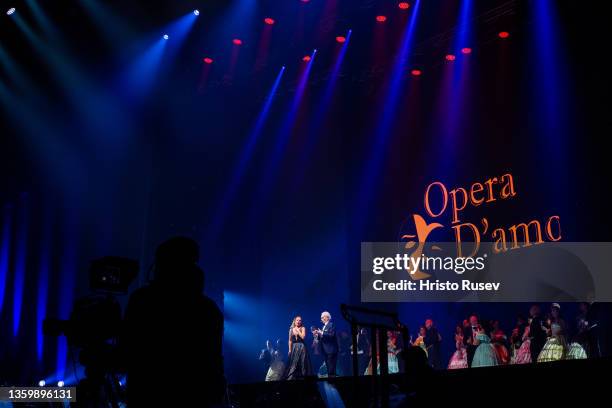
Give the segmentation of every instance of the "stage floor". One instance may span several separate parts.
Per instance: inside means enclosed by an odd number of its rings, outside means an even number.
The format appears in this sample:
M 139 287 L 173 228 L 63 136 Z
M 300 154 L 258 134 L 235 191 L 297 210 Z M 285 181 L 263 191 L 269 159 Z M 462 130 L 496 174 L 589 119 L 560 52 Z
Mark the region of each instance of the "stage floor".
M 565 361 L 547 363 L 436 371 L 421 370 L 410 373 L 390 375 L 386 378 L 366 376 L 358 377 L 338 377 L 331 379 L 308 378 L 304 380 L 239 384 L 229 386 L 234 406 L 246 407 L 401 407 L 435 403 L 454 403 L 459 406 L 503 403 L 513 401 L 520 404 L 539 402 L 549 404 L 553 402 L 567 403 L 567 395 L 582 396 L 585 402 L 598 400 L 605 401 L 609 396 L 609 390 L 602 384 L 612 366 L 612 358 Z

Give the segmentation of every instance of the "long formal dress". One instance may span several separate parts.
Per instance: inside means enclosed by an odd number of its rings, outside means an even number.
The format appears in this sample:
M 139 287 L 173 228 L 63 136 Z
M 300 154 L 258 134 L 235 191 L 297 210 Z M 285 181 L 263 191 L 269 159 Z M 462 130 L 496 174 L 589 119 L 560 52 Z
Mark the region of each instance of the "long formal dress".
M 499 364 L 501 365 L 505 365 L 510 363 L 510 353 L 509 353 L 507 348 L 502 344 L 498 342 L 494 342 L 493 344 L 497 355 Z
M 390 374 L 399 373 L 399 361 L 397 355 L 397 348 L 394 344 L 389 341 L 388 344 L 388 373 Z M 372 375 L 372 360 L 370 359 L 369 363 L 363 375 Z M 377 355 L 378 359 L 377 368 L 377 373 L 380 374 L 380 360 L 378 352 Z
M 389 340 L 387 345 L 388 349 L 388 372 L 391 374 L 395 373 L 399 373 L 399 362 L 397 356 L 398 349 L 397 348 L 395 344 L 390 340 Z
M 465 347 L 463 343 L 463 337 L 456 336 L 456 351 L 452 356 L 450 360 L 448 365 L 448 369 L 459 369 L 468 368 L 467 352 Z
M 292 348 L 289 359 L 286 376 L 286 380 L 291 380 L 301 378 L 312 375 L 312 368 L 306 345 L 305 345 L 304 341 L 300 336 L 292 335 L 291 339 L 292 341 Z
M 278 350 L 274 350 L 271 354 L 271 360 L 270 365 L 265 378 L 265 381 L 277 381 L 281 380 L 284 372 L 284 364 L 282 356 Z
M 495 366 L 499 364 L 497 353 L 494 346 L 491 343 L 489 336 L 485 334 L 478 334 L 476 337 L 480 343 L 476 349 L 472 363 L 472 367 L 480 367 Z
M 566 358 L 569 359 L 585 359 L 587 358 L 587 354 L 585 350 L 580 343 L 576 342 L 572 342 L 570 346 Z
M 537 360 L 538 363 L 556 361 L 563 359 L 564 347 L 557 337 L 552 336 L 547 340 L 539 354 Z
M 422 348 L 428 358 L 428 351 L 423 336 L 418 336 L 416 340 L 414 341 L 413 345 Z
M 531 340 L 528 338 L 526 338 L 518 349 L 513 357 L 511 364 L 528 364 L 532 362 L 530 347 Z

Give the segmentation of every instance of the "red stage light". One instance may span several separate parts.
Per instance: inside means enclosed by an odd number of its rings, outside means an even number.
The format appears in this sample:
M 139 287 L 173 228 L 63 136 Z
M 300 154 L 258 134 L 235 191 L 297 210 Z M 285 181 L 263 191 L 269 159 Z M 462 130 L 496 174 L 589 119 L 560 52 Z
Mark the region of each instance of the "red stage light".
M 452 54 L 447 54 L 445 57 L 446 60 L 449 61 L 454 61 L 456 58 L 456 56 Z
M 461 49 L 461 52 L 464 54 L 470 54 L 472 51 L 472 49 L 468 47 L 465 47 Z
M 241 40 L 237 38 L 236 38 L 232 40 L 233 44 L 236 45 L 242 45 L 242 40 Z
M 399 8 L 403 10 L 405 10 L 409 8 L 410 6 L 411 5 L 407 2 L 399 2 L 398 5 Z
M 410 71 L 413 76 L 420 76 L 422 73 L 422 71 L 418 69 L 414 69 Z
M 272 18 L 268 17 L 264 19 L 265 24 L 269 25 L 273 25 L 275 22 L 276 21 Z
M 307 62 L 311 60 L 311 57 L 308 55 L 307 55 L 303 57 L 302 60 L 302 61 Z
M 214 60 L 212 58 L 206 57 L 204 59 L 203 57 L 203 62 L 207 64 L 212 64 Z
M 383 15 L 379 15 L 375 17 L 377 22 L 381 22 L 381 23 L 386 21 L 387 17 Z
M 347 39 L 343 36 L 337 36 L 336 39 L 337 42 L 340 43 L 344 43 L 346 40 Z
M 503 39 L 508 38 L 510 34 L 508 33 L 510 32 L 503 31 L 501 32 L 499 32 L 498 36 Z

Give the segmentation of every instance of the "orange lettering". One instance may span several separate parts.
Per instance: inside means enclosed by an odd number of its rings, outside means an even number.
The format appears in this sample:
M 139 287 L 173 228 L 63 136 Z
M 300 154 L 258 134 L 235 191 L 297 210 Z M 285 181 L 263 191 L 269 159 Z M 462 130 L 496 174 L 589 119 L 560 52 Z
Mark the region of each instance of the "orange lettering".
M 443 214 L 447 206 L 448 199 L 448 195 L 447 190 L 443 183 L 437 181 L 430 184 L 427 188 L 425 195 L 425 208 L 427 212 L 430 216 L 435 218 Z M 431 209 L 429 197 L 430 189 L 435 185 L 439 186 L 442 193 L 443 199 L 443 203 L 442 207 L 438 213 L 435 215 Z
M 498 180 L 495 176 L 494 178 L 484 181 L 488 188 L 488 197 L 486 201 L 487 203 L 490 202 L 495 201 L 494 195 L 493 192 L 493 184 L 496 184 Z
M 480 183 L 474 183 L 471 188 L 470 193 L 470 195 L 471 201 L 474 206 L 478 206 L 484 202 L 484 198 L 477 199 L 476 197 L 476 193 L 481 193 L 484 189 L 483 185 Z
M 463 210 L 467 206 L 468 200 L 468 196 L 466 190 L 462 188 L 458 188 L 451 191 L 450 194 L 452 198 L 452 204 L 453 214 L 452 223 L 455 223 L 459 222 L 458 213 Z M 459 191 L 463 197 L 462 203 L 461 207 L 458 206 L 457 197 Z
M 561 234 L 560 217 L 555 215 L 549 218 L 546 224 L 546 233 L 549 239 L 554 242 L 561 240 L 562 237 Z M 556 220 L 558 232 L 558 235 L 556 236 L 553 235 L 552 228 L 551 224 L 553 220 Z
M 505 178 L 507 177 L 509 182 L 502 187 L 501 196 L 504 199 L 515 196 L 516 194 L 514 187 L 513 179 L 512 175 L 508 173 L 508 174 L 503 175 L 501 179 L 501 183 L 503 183 Z
M 455 236 L 457 248 L 457 257 L 473 257 L 478 252 L 480 241 L 480 234 L 477 228 L 474 224 L 468 223 L 459 224 L 452 227 L 455 231 Z M 462 255 L 461 232 L 461 227 L 466 227 L 470 229 L 473 235 L 474 241 L 474 249 L 470 255 Z

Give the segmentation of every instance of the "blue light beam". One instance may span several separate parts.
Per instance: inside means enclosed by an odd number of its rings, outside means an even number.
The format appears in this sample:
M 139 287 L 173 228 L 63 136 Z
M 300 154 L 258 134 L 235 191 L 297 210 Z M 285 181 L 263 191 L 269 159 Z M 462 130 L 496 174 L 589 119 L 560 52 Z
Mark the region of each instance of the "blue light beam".
M 318 137 L 322 132 L 322 128 L 330 108 L 340 71 L 350 40 L 352 34 L 352 30 L 348 30 L 345 42 L 343 43 L 337 56 L 329 78 L 323 95 L 316 111 L 313 117 L 313 121 L 309 133 L 310 137 L 307 139 L 307 143 L 303 150 L 298 161 L 297 169 L 298 173 L 293 184 L 294 189 L 299 188 L 305 176 L 310 157 L 318 141 Z
M 369 156 L 360 180 L 362 180 L 358 194 L 356 214 L 362 219 L 366 220 L 366 215 L 376 188 L 376 183 L 380 182 L 380 175 L 385 155 L 387 151 L 393 122 L 402 90 L 401 82 L 411 49 L 416 28 L 416 23 L 420 6 L 420 0 L 417 0 L 415 4 L 409 21 L 405 29 L 398 54 L 396 56 L 390 81 L 388 85 L 386 99 L 382 105 L 382 109 L 375 134 L 374 144 L 370 150 Z
M 0 241 L 0 314 L 1 314 L 3 307 L 10 262 L 10 257 L 12 245 L 11 234 L 12 234 L 13 214 L 13 208 L 11 204 L 6 204 L 3 209 L 2 226 Z
M 15 253 L 14 275 L 13 286 L 13 336 L 17 337 L 20 327 L 22 312 L 24 286 L 26 271 L 28 232 L 29 210 L 29 201 L 27 193 L 23 193 L 20 198 L 17 225 Z
M 311 53 L 311 58 L 308 62 L 300 77 L 292 103 L 278 131 L 274 148 L 267 165 L 264 170 L 254 199 L 255 203 L 251 208 L 249 216 L 249 223 L 252 223 L 256 218 L 266 200 L 269 191 L 272 187 L 292 131 L 299 108 L 304 95 L 309 76 L 316 56 L 317 51 L 316 49 Z
M 206 242 L 215 237 L 222 227 L 226 219 L 229 208 L 233 201 L 240 186 L 249 164 L 253 156 L 254 149 L 256 145 L 268 116 L 273 100 L 285 71 L 285 66 L 282 66 L 279 72 L 260 112 L 245 145 L 242 150 L 229 183 L 223 194 L 214 214 L 213 223 L 209 229 Z

